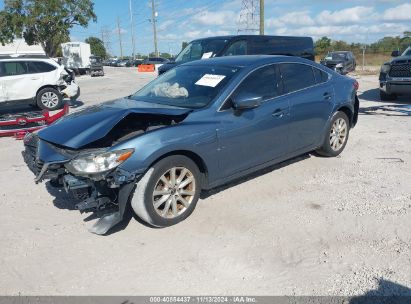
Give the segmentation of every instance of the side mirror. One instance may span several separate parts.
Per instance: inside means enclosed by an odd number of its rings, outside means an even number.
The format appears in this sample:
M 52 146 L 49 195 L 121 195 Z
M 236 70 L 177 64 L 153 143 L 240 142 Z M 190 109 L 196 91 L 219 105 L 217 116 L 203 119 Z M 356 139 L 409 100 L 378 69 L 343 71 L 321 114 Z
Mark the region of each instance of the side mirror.
M 396 57 L 400 56 L 400 52 L 398 50 L 394 50 L 393 52 L 392 50 L 391 57 Z
M 233 106 L 235 110 L 239 110 L 252 109 L 257 107 L 261 105 L 263 97 L 250 93 L 243 93 L 238 95 L 233 98 Z

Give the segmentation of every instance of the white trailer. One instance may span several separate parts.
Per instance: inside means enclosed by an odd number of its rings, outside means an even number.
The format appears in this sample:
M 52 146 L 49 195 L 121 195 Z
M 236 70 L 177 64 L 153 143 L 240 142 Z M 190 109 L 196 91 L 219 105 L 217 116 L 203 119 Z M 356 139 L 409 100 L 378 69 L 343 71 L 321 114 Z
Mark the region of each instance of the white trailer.
M 80 74 L 90 73 L 90 60 L 91 52 L 90 45 L 86 43 L 82 42 L 69 42 L 62 44 L 62 54 L 63 56 L 62 63 L 65 67 L 73 70 Z

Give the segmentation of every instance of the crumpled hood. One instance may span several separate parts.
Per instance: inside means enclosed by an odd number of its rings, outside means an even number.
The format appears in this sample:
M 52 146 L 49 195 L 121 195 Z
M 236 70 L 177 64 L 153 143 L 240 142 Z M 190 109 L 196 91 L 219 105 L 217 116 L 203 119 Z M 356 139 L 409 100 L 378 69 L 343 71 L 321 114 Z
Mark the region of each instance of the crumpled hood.
M 118 123 L 129 114 L 133 113 L 142 114 L 154 114 L 172 116 L 179 116 L 188 114 L 191 110 L 132 100 L 124 98 L 94 106 L 88 107 L 82 110 L 66 116 L 38 133 L 39 138 L 48 142 L 74 149 L 78 149 L 86 145 L 102 138 Z

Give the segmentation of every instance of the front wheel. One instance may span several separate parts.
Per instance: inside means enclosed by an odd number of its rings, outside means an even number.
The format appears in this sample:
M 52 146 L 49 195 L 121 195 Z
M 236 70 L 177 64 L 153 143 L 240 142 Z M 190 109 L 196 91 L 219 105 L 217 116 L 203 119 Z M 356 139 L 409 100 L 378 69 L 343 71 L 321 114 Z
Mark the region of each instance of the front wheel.
M 179 223 L 188 217 L 193 211 L 198 201 L 201 189 L 200 182 L 200 173 L 198 168 L 192 160 L 182 155 L 177 155 L 166 157 L 155 164 L 148 170 L 137 184 L 136 189 L 131 201 L 132 208 L 138 217 L 152 226 L 161 227 L 167 227 Z
M 54 110 L 61 108 L 62 104 L 62 98 L 63 100 L 61 93 L 57 90 L 53 88 L 49 87 L 48 87 L 39 91 L 36 97 L 37 106 L 42 109 L 53 111 Z
M 339 111 L 335 113 L 331 120 L 330 125 L 328 129 L 322 146 L 316 151 L 321 155 L 329 157 L 334 157 L 339 155 L 344 149 L 347 143 L 349 135 L 349 120 L 347 116 L 344 112 Z

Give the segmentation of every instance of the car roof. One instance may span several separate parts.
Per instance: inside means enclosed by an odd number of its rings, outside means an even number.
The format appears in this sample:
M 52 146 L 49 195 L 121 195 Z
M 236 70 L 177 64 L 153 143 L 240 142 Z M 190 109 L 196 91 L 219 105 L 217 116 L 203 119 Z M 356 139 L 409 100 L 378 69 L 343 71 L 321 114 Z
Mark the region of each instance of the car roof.
M 227 56 L 211 58 L 203 60 L 198 60 L 182 64 L 182 66 L 193 65 L 216 65 L 238 67 L 253 67 L 257 66 L 271 63 L 286 62 L 300 62 L 305 63 L 314 64 L 314 62 L 309 60 L 298 57 L 291 56 L 277 55 L 243 55 L 239 56 Z
M 191 42 L 203 40 L 225 39 L 229 39 L 238 38 L 238 39 L 251 37 L 262 38 L 283 38 L 308 39 L 306 38 L 312 39 L 311 37 L 305 36 L 287 36 L 269 35 L 223 35 L 225 36 L 220 36 L 206 37 L 193 40 Z

